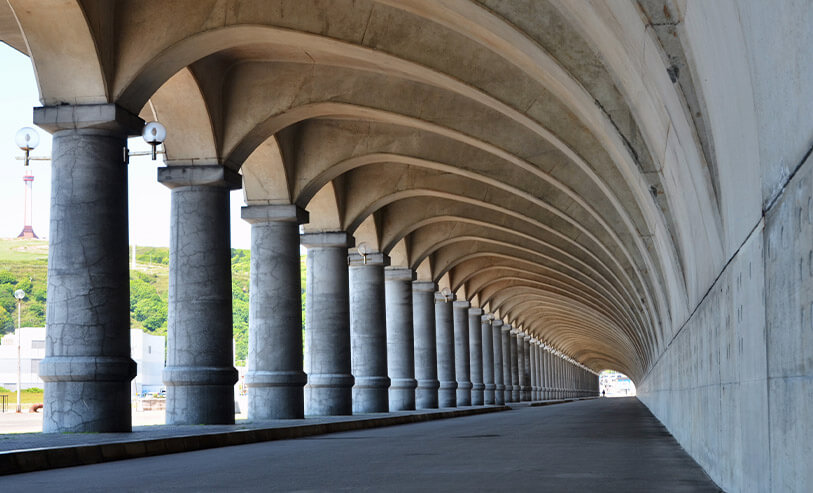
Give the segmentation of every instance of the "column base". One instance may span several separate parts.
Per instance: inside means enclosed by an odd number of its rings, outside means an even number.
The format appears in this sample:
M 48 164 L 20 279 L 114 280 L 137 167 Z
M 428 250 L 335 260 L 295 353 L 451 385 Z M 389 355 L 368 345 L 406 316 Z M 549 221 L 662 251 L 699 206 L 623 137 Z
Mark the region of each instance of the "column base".
M 456 396 L 457 406 L 468 406 L 472 405 L 472 389 L 473 385 L 469 382 L 458 382 L 458 388 L 457 386 Z
M 305 415 L 310 416 L 331 416 L 352 415 L 352 389 L 355 379 L 351 374 L 310 374 L 308 378 L 308 385 L 304 387 Z
M 307 381 L 307 376 L 302 371 L 249 371 L 246 376 L 246 384 L 248 388 L 248 419 L 253 421 L 260 420 L 291 419 L 304 419 L 304 386 Z
M 477 406 L 484 404 L 484 392 L 485 386 L 481 383 L 474 383 L 472 387 L 471 394 L 471 405 Z
M 500 405 L 505 405 L 505 390 L 504 385 L 497 384 L 495 387 L 494 398 L 495 404 Z
M 237 370 L 232 367 L 179 367 L 166 367 L 163 372 L 163 379 L 167 389 L 166 424 L 176 425 L 195 424 L 234 424 L 234 385 L 238 380 Z
M 451 382 L 440 382 L 438 393 L 438 401 L 439 407 L 457 407 L 457 402 L 456 396 L 457 390 L 457 384 L 456 380 Z
M 511 397 L 511 401 L 514 402 L 518 402 L 520 399 L 519 391 L 512 390 Z
M 40 362 L 39 373 L 44 383 L 45 400 L 43 408 L 43 433 L 69 432 L 132 432 L 130 405 L 130 380 L 136 376 L 136 363 L 129 358 L 108 357 L 50 356 Z
M 391 385 L 389 389 L 389 407 L 390 411 L 400 411 L 415 410 L 416 406 L 416 393 L 417 381 L 414 379 L 400 379 L 396 378 L 391 380 Z
M 484 405 L 492 405 L 496 404 L 495 393 L 496 395 L 495 388 L 496 390 L 495 384 L 484 384 Z
M 380 413 L 389 412 L 389 400 L 388 389 L 390 385 L 390 379 L 387 377 L 356 377 L 354 386 L 352 390 L 352 409 L 354 414 L 363 413 Z
M 440 385 L 437 380 L 418 380 L 418 384 L 415 392 L 416 394 L 416 409 L 438 409 L 439 399 L 438 389 Z

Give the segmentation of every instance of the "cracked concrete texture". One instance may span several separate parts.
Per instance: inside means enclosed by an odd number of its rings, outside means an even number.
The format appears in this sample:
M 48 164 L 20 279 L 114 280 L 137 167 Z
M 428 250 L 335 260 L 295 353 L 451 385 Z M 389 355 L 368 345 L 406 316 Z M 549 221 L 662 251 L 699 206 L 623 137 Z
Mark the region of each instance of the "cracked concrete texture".
M 249 327 L 249 354 L 246 381 L 248 388 L 248 416 L 250 420 L 304 418 L 304 388 L 307 378 L 303 370 L 299 237 L 298 222 L 305 220 L 302 210 L 298 211 L 292 206 L 255 206 L 243 208 L 243 218 L 251 223 L 252 246 L 251 251 Z
M 352 415 L 352 390 L 354 379 L 351 373 L 350 317 L 349 312 L 349 288 L 347 250 L 353 244 L 352 237 L 343 232 L 331 232 L 301 235 L 301 242 L 307 249 L 306 268 L 307 272 L 306 283 L 305 370 L 308 376 L 308 383 L 305 388 L 305 414 L 315 416 Z
M 396 269 L 386 268 L 385 273 L 385 297 L 387 352 L 387 360 L 389 375 L 391 382 L 389 393 L 389 407 L 391 411 L 414 410 L 416 406 L 415 390 L 417 383 L 415 376 L 415 363 L 412 300 L 412 283 L 416 274 L 410 269 Z
M 135 363 L 130 359 L 128 266 L 127 171 L 122 162 L 121 150 L 126 140 L 120 131 L 77 129 L 56 131 L 53 140 L 52 163 L 52 186 L 46 346 L 46 357 L 40 364 L 40 374 L 45 383 L 44 432 L 72 431 L 77 432 L 130 431 L 130 414 L 122 412 L 129 408 L 129 382 L 135 375 Z
M 353 413 L 387 412 L 389 408 L 389 395 L 390 379 L 388 375 L 387 356 L 387 338 L 384 270 L 390 259 L 380 255 L 369 255 L 363 259 L 358 255 L 354 254 L 349 257 L 350 314 L 351 372 L 355 379 L 352 395 Z
M 434 282 L 414 281 L 412 285 L 412 300 L 414 340 L 415 376 L 417 381 L 416 396 L 416 408 L 421 409 L 438 408 L 438 391 L 440 384 L 438 378 L 437 353 L 435 325 L 435 294 L 437 286 Z

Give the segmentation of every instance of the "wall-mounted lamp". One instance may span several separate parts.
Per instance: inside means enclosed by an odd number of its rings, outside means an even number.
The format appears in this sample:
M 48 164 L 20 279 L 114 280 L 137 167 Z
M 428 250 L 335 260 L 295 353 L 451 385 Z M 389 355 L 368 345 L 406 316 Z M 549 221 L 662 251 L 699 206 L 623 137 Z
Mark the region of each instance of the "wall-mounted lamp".
M 452 298 L 453 294 L 449 288 L 448 287 L 444 287 L 440 292 L 441 296 L 443 296 L 444 300 L 444 302 L 447 302 Z
M 365 266 L 367 261 L 367 256 L 370 252 L 368 245 L 364 242 L 361 242 L 361 243 L 357 245 L 356 249 L 358 253 L 362 258 L 363 262 Z
M 30 151 L 37 147 L 39 143 L 39 137 L 37 131 L 30 127 L 23 127 L 15 134 L 15 142 L 18 147 L 25 152 L 24 165 L 29 166 L 29 157 Z
M 142 136 L 145 141 L 152 146 L 152 161 L 156 160 L 157 152 L 157 146 L 164 142 L 167 134 L 166 129 L 161 123 L 153 121 L 146 124 L 143 129 Z

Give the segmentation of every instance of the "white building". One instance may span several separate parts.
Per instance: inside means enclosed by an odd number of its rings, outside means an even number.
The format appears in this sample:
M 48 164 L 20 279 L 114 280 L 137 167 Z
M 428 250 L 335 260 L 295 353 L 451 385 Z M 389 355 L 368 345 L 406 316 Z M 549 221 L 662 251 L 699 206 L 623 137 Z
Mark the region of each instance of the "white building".
M 165 337 L 148 334 L 136 329 L 130 329 L 131 357 L 137 364 L 138 373 L 132 384 L 133 393 L 158 391 L 163 384 L 161 375 L 164 365 Z M 42 388 L 44 384 L 38 374 L 39 362 L 45 357 L 45 327 L 24 327 L 19 330 L 21 342 L 20 354 L 21 364 L 21 388 L 35 387 Z M 17 369 L 17 338 L 13 332 L 2 337 L 0 341 L 0 386 L 16 391 Z

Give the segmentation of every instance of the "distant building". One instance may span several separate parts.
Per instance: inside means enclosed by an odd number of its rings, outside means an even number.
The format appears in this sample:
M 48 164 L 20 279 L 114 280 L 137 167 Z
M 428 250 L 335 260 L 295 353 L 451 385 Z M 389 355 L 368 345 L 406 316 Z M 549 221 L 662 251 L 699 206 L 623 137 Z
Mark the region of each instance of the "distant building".
M 133 393 L 150 392 L 158 391 L 162 386 L 162 372 L 164 365 L 165 337 L 148 334 L 136 329 L 130 329 L 131 357 L 137 363 L 138 374 L 131 384 Z M 19 330 L 21 341 L 21 388 L 43 387 L 44 383 L 39 377 L 38 372 L 39 362 L 45 357 L 45 335 L 46 331 L 44 327 L 24 327 Z M 14 332 L 2 337 L 0 341 L 0 386 L 16 391 L 17 353 L 17 341 Z

